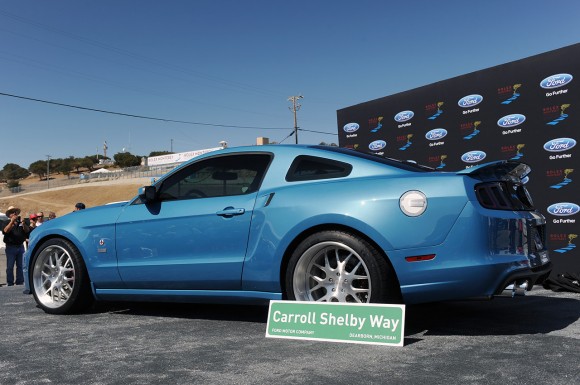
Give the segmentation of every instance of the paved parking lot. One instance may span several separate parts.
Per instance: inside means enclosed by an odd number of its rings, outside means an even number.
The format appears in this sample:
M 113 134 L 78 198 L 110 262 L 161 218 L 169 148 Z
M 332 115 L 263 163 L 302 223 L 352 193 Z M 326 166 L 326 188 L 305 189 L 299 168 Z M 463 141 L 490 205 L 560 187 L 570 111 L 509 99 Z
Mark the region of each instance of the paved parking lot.
M 3 333 L 0 343 L 0 384 L 191 384 L 195 383 L 260 384 L 370 384 L 377 383 L 410 384 L 576 384 L 580 383 L 580 294 L 533 290 L 530 296 L 489 301 L 455 302 L 408 306 L 404 347 L 392 347 L 265 338 L 267 307 L 211 305 L 107 303 L 98 305 L 91 313 L 71 316 L 50 316 L 37 308 L 32 297 L 22 294 L 22 287 L 0 287 L 0 317 Z

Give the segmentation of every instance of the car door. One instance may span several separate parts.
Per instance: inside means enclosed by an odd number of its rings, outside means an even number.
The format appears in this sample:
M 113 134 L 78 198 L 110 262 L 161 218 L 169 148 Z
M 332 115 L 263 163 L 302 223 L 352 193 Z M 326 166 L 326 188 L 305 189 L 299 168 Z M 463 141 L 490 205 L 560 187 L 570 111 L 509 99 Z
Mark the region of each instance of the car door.
M 270 161 L 270 154 L 257 154 L 241 154 L 217 156 L 196 162 L 164 178 L 156 187 L 156 198 L 146 203 L 139 199 L 125 209 L 119 218 L 116 227 L 116 246 L 119 272 L 127 287 L 136 289 L 221 290 L 240 290 L 242 269 L 246 251 L 253 209 L 259 185 Z

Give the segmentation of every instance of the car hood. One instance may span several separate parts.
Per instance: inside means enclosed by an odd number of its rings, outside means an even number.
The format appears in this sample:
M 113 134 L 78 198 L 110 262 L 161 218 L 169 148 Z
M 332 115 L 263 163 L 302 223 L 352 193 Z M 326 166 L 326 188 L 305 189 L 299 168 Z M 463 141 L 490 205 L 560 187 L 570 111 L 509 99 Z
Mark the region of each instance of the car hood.
M 531 171 L 531 167 L 525 163 L 521 162 L 505 160 L 506 161 L 498 161 L 486 163 L 457 172 L 458 175 L 468 175 L 474 178 L 484 181 L 498 180 L 503 181 L 520 182 L 524 183 L 527 182 L 527 176 Z

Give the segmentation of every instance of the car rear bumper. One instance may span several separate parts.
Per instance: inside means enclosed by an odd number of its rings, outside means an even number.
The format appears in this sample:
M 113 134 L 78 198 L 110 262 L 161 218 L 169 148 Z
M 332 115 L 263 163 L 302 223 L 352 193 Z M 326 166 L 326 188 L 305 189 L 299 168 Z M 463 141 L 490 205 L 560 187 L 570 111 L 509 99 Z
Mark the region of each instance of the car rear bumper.
M 506 295 L 505 291 L 507 287 L 511 287 L 511 295 L 512 297 L 518 294 L 518 288 L 526 288 L 523 290 L 527 291 L 531 290 L 536 283 L 540 283 L 550 275 L 552 268 L 552 263 L 550 261 L 544 265 L 528 269 L 517 271 L 510 274 L 504 279 L 496 289 L 493 296 L 502 295 Z

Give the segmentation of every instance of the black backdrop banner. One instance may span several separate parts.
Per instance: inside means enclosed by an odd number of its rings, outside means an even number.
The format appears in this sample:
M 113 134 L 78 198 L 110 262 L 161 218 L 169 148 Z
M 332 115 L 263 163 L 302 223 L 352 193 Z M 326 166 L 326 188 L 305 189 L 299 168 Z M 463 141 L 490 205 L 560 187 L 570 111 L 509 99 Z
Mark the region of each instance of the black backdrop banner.
M 547 218 L 548 244 L 554 267 L 553 273 L 580 271 L 580 251 L 576 246 L 580 232 L 580 148 L 578 130 L 580 126 L 580 43 L 531 57 L 475 72 L 342 109 L 337 111 L 339 146 L 392 158 L 413 160 L 443 171 L 456 171 L 494 160 L 519 160 L 530 165 L 532 169 L 527 187 L 534 200 L 535 207 Z

